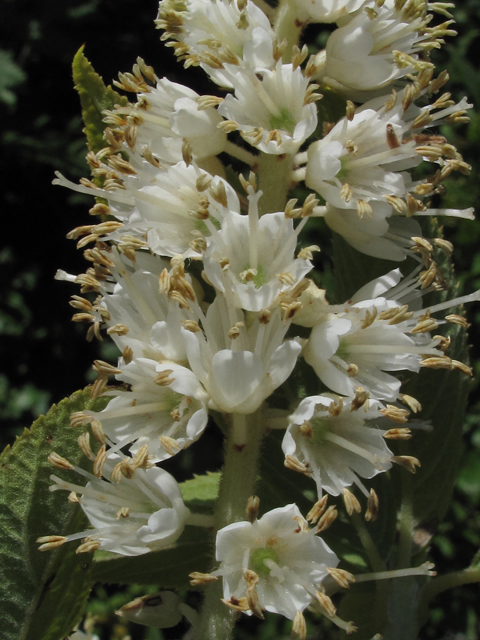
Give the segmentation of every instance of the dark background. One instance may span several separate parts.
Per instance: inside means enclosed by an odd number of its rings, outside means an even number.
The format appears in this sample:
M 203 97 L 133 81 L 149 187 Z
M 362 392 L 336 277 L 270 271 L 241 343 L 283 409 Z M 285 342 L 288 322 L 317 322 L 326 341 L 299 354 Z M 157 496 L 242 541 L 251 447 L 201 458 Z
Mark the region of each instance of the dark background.
M 205 76 L 197 70 L 184 71 L 174 60 L 171 51 L 161 44 L 153 23 L 157 9 L 157 0 L 33 0 L 0 0 L 0 136 L 2 147 L 1 163 L 0 312 L 0 444 L 2 448 L 50 406 L 92 380 L 91 363 L 96 356 L 110 361 L 115 352 L 105 343 L 85 343 L 85 326 L 71 323 L 70 295 L 78 292 L 70 284 L 53 281 L 58 267 L 75 274 L 84 270 L 83 257 L 64 236 L 74 227 L 89 222 L 90 199 L 50 184 L 57 169 L 73 181 L 88 173 L 84 159 L 86 151 L 78 100 L 71 76 L 71 61 L 80 46 L 108 85 L 120 71 L 129 71 L 138 55 L 155 68 L 157 75 L 190 84 L 199 91 Z M 453 506 L 433 542 L 433 554 L 440 573 L 466 567 L 480 546 L 480 440 L 478 383 L 473 382 L 469 416 L 465 424 L 465 449 Z M 480 31 L 480 1 L 464 0 L 455 12 L 459 36 L 433 56 L 439 70 L 447 66 L 452 78 L 448 88 L 457 100 L 467 94 L 473 103 L 480 106 L 480 73 L 473 50 Z M 452 637 L 473 640 L 480 637 L 479 619 L 475 609 L 480 599 L 478 586 L 474 585 L 438 597 L 430 622 L 421 634 L 426 638 Z M 450 179 L 443 206 L 463 208 L 478 204 L 480 193 L 478 146 L 480 142 L 480 117 L 473 113 L 470 125 L 445 130 L 448 136 L 474 168 L 471 178 L 461 176 Z M 445 236 L 454 242 L 457 273 L 465 293 L 480 288 L 480 222 L 445 221 Z M 257 631 L 264 638 L 283 637 L 282 624 L 270 622 Z M 109 593 L 100 589 L 92 606 L 96 612 L 111 603 Z M 479 342 L 480 312 L 472 310 L 471 342 Z M 311 26 L 308 35 L 322 43 L 326 37 Z M 145 637 L 157 640 L 163 635 L 150 630 Z M 472 359 L 478 359 L 478 347 L 472 350 Z

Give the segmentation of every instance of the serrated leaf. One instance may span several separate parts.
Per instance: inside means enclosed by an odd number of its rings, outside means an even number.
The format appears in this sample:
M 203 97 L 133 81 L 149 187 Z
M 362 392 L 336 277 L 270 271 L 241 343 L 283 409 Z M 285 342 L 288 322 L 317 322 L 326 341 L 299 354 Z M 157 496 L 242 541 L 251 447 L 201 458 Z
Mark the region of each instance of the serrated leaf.
M 458 371 L 424 369 L 419 375 L 400 372 L 401 377 L 411 381 L 402 386 L 402 392 L 413 396 L 421 402 L 423 410 L 417 417 L 421 420 L 431 421 L 434 432 L 415 431 L 412 440 L 397 447 L 396 453 L 416 456 L 421 462 L 422 466 L 411 480 L 411 486 L 414 513 L 418 524 L 427 524 L 430 531 L 434 530 L 448 508 L 459 462 L 462 434 L 462 426 L 469 384 L 468 378 Z M 333 243 L 336 285 L 335 302 L 344 302 L 364 284 L 398 266 L 404 275 L 412 271 L 408 260 L 400 264 L 365 256 L 349 246 L 339 235 L 335 234 Z M 466 361 L 466 332 L 458 326 L 452 326 L 447 330 L 453 342 L 447 353 L 453 359 Z M 444 297 L 452 299 L 458 294 L 451 265 L 447 255 L 437 251 L 435 259 L 449 287 Z M 424 232 L 425 237 L 441 237 L 438 225 L 430 220 Z M 438 303 L 438 296 L 434 299 L 426 297 L 422 303 L 426 309 L 430 303 Z M 396 489 L 399 495 L 401 490 L 398 482 Z M 408 473 L 401 469 L 398 473 Z
M 193 478 L 179 484 L 181 490 L 184 502 L 190 505 L 197 503 L 212 503 L 217 499 L 219 487 L 221 472 L 207 472 L 207 475 L 197 475 Z
M 75 87 L 79 94 L 82 110 L 82 117 L 85 125 L 84 132 L 87 138 L 87 145 L 90 150 L 96 153 L 106 145 L 102 135 L 107 125 L 103 122 L 103 111 L 112 109 L 116 105 L 125 106 L 128 102 L 127 98 L 118 94 L 111 86 L 106 86 L 102 79 L 95 71 L 92 65 L 83 53 L 84 47 L 83 45 L 74 57 L 72 68 Z
M 189 587 L 189 574 L 194 571 L 207 572 L 212 569 L 210 565 L 212 556 L 213 540 L 212 535 L 207 531 L 199 527 L 192 527 L 188 526 L 178 541 L 170 548 L 135 557 L 111 557 L 107 559 L 100 559 L 94 564 L 93 573 L 94 580 L 106 583 L 153 585 L 168 589 Z
M 7 447 L 0 457 L 0 618 L 2 622 L 2 639 L 11 640 L 59 640 L 69 633 L 81 615 L 91 587 L 89 572 L 90 555 L 76 556 L 74 546 L 67 544 L 48 552 L 39 552 L 36 538 L 46 535 L 63 535 L 83 529 L 87 523 L 79 507 L 68 502 L 64 492 L 50 492 L 52 468 L 47 460 L 49 453 L 57 451 L 77 465 L 83 456 L 77 444 L 78 432 L 70 428 L 69 419 L 72 412 L 87 409 L 101 410 L 107 404 L 107 398 L 90 402 L 90 390 L 78 392 L 50 409 L 46 416 L 39 417 L 30 430 L 25 430 L 12 447 Z

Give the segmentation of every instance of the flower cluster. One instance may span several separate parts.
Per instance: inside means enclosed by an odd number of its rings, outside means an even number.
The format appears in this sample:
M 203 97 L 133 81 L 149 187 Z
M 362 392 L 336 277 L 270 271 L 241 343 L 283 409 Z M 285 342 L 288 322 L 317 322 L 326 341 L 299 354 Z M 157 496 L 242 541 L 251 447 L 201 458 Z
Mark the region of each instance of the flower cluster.
M 74 470 L 89 480 L 85 488 L 53 476 L 52 490 L 67 489 L 84 510 L 93 528 L 65 538 L 50 536 L 41 539 L 44 549 L 83 537 L 80 552 L 99 548 L 132 556 L 167 547 L 180 537 L 186 524 L 207 524 L 184 505 L 176 480 L 156 464 L 180 453 L 201 437 L 210 415 L 224 414 L 237 452 L 251 441 L 249 417 L 261 414 L 262 430 L 283 427 L 285 466 L 312 478 L 319 496 L 307 522 L 296 505 L 279 506 L 260 517 L 236 516 L 217 532 L 216 558 L 219 567 L 196 581 L 200 585 L 222 577 L 226 606 L 262 617 L 264 609 L 293 619 L 295 636 L 306 638 L 303 610 L 313 605 L 345 629 L 321 583 L 330 575 L 342 586 L 347 578 L 337 567 L 339 559 L 317 535 L 333 522 L 337 510 L 326 507 L 326 495 L 343 495 L 348 513 L 362 509 L 351 488 L 367 497 L 367 519 L 375 519 L 379 500 L 362 482 L 399 464 L 414 472 L 419 460 L 394 454 L 385 441 L 412 437 L 408 415 L 421 411 L 419 401 L 402 393 L 401 371 L 417 376 L 423 367 L 444 368 L 470 374 L 469 368 L 448 356 L 448 339 L 432 333 L 446 321 L 466 326 L 461 315 L 434 316 L 458 304 L 479 298 L 478 293 L 425 308 L 422 295 L 443 289 L 442 274 L 434 260 L 435 248 L 451 253 L 448 241 L 425 238 L 415 217 L 441 215 L 470 218 L 473 210 L 432 209 L 429 201 L 452 171 L 469 172 L 459 152 L 435 129 L 440 123 L 464 123 L 468 102 L 453 103 L 448 93 L 438 95 L 448 76 L 436 75 L 428 53 L 452 33 L 449 20 L 432 28 L 429 9 L 445 14 L 449 5 L 418 0 L 298 0 L 273 7 L 248 0 L 161 0 L 156 24 L 184 66 L 200 66 L 210 78 L 214 95 L 202 95 L 159 76 L 139 58 L 132 73 L 121 74 L 117 87 L 136 94 L 136 101 L 105 112 L 104 149 L 87 155 L 93 177 L 74 185 L 58 173 L 55 183 L 98 198 L 90 213 L 102 220 L 71 231 L 90 265 L 85 274 L 74 276 L 59 270 L 56 278 L 78 284 L 82 295 L 73 295 L 74 321 L 88 324 L 87 339 L 112 337 L 121 354 L 116 364 L 94 361 L 98 377 L 91 394 L 112 397 L 105 409 L 72 414 L 72 427 L 89 425 L 98 447 L 92 453 L 87 431 L 80 438 L 81 448 L 94 465 L 93 475 L 55 455 L 54 466 Z M 310 219 L 320 216 L 360 253 L 416 266 L 392 271 L 364 286 L 344 304 L 332 305 L 311 278 L 314 254 L 328 239 L 304 246 Z M 275 407 L 272 394 L 288 382 L 301 357 L 315 378 L 317 394 L 291 401 L 288 409 Z M 298 45 L 301 28 L 308 23 L 336 23 L 324 50 L 308 57 L 308 47 Z M 345 115 L 336 121 L 321 119 L 316 105 L 324 89 L 345 99 Z M 234 181 L 224 167 L 227 153 L 240 169 Z M 309 193 L 302 203 L 288 197 L 298 184 Z M 431 172 L 415 173 L 425 161 L 435 166 Z M 118 386 L 106 387 L 112 375 Z

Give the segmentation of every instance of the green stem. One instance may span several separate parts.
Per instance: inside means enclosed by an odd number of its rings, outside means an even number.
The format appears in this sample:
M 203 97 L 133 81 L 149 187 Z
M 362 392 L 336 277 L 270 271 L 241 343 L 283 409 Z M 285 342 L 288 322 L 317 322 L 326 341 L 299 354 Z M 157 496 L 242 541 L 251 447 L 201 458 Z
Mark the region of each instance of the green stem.
M 399 543 L 395 569 L 407 568 L 411 566 L 413 539 L 413 535 L 415 527 L 415 521 L 413 513 L 413 507 L 412 503 L 413 495 L 413 479 L 410 473 L 400 470 L 401 474 L 401 482 L 402 498 L 399 516 Z
M 429 603 L 435 596 L 444 591 L 467 584 L 480 582 L 480 569 L 467 568 L 459 571 L 437 577 L 432 580 L 423 587 L 421 594 L 419 610 L 427 609 Z
M 292 170 L 294 155 L 277 155 L 261 153 L 258 158 L 258 182 L 263 194 L 259 201 L 259 211 L 260 215 L 267 213 L 283 211 L 285 206 L 292 181 Z
M 288 43 L 283 56 L 283 62 L 287 63 L 291 62 L 291 53 L 293 45 L 298 44 L 302 30 L 305 25 L 297 19 L 298 11 L 295 5 L 291 0 L 286 0 L 281 2 L 277 10 L 274 26 L 274 31 L 280 44 L 284 39 Z
M 215 511 L 215 532 L 232 523 L 246 520 L 246 509 L 248 498 L 254 494 L 260 448 L 264 430 L 263 426 L 262 411 L 260 410 L 253 414 L 246 416 L 236 414 L 232 415 L 232 424 L 227 437 L 225 459 Z M 222 580 L 207 586 L 199 624 L 196 635 L 196 640 L 229 640 L 232 636 L 232 629 L 238 616 L 221 602 L 223 593 Z M 244 433 L 245 426 L 247 430 L 247 438 L 245 443 L 238 443 L 238 435 Z M 213 554 L 212 565 L 215 565 L 215 555 Z
M 374 572 L 382 572 L 387 570 L 386 563 L 381 559 L 376 546 L 372 539 L 363 519 L 359 514 L 354 512 L 351 517 L 352 522 L 368 557 L 371 567 Z

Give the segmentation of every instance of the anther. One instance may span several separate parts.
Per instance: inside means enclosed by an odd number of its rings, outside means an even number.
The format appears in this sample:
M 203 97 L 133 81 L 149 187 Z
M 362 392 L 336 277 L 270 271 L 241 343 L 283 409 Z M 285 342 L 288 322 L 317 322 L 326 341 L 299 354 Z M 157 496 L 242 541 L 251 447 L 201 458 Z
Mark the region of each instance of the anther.
M 67 542 L 68 538 L 61 536 L 57 536 L 53 535 L 51 536 L 44 536 L 37 538 L 36 542 L 42 545 L 37 549 L 40 551 L 46 551 L 60 546 Z
M 340 586 L 346 589 L 349 588 L 350 584 L 355 582 L 355 578 L 354 575 L 347 571 L 341 569 L 335 568 L 330 568 L 326 567 L 328 572 L 337 583 Z
M 307 515 L 306 520 L 314 525 L 318 521 L 325 511 L 327 504 L 328 498 L 328 494 L 326 494 L 317 501 Z
M 360 513 L 361 511 L 361 507 L 360 503 L 353 493 L 346 488 L 344 488 L 343 493 L 343 498 L 346 509 L 349 516 L 353 515 L 353 512 Z
M 51 452 L 48 457 L 48 462 L 54 466 L 60 469 L 68 470 L 72 470 L 74 467 L 67 459 L 62 457 L 55 452 Z
M 394 456 L 389 459 L 393 462 L 406 469 L 410 472 L 414 474 L 416 473 L 417 467 L 421 467 L 420 461 L 416 458 L 412 456 Z
M 315 530 L 316 533 L 319 533 L 328 529 L 338 516 L 338 512 L 335 506 L 331 505 L 325 512 L 321 517 L 319 521 Z
M 191 586 L 203 586 L 217 581 L 218 577 L 212 575 L 207 573 L 193 572 L 189 574 Z
M 330 597 L 320 591 L 316 591 L 315 595 L 316 595 L 317 600 L 323 609 L 324 609 L 328 616 L 333 617 L 336 615 L 336 609 Z
M 246 510 L 247 518 L 252 524 L 257 519 L 259 511 L 260 500 L 258 496 L 251 496 L 248 498 Z
M 369 497 L 367 503 L 367 509 L 365 513 L 365 521 L 374 521 L 377 519 L 379 506 L 379 500 L 377 495 L 375 491 L 371 487 Z

